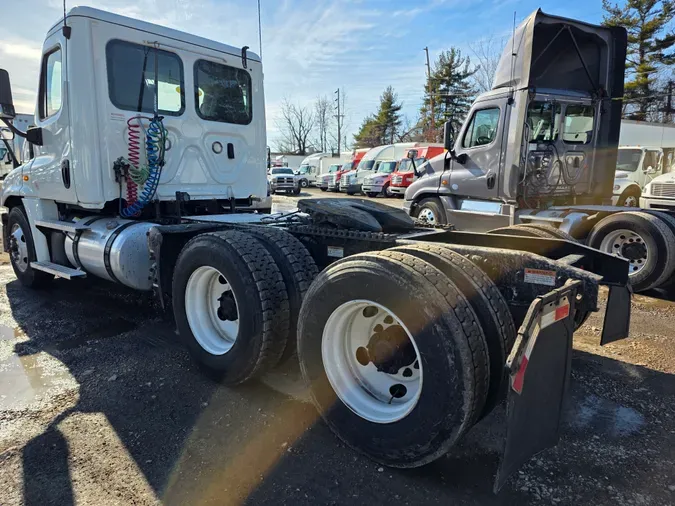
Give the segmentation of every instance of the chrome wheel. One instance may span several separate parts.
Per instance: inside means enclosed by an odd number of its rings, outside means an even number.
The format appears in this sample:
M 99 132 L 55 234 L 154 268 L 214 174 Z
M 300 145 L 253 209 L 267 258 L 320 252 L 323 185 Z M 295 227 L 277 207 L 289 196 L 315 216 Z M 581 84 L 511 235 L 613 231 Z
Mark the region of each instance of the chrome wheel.
M 188 280 L 185 291 L 185 306 L 187 319 L 191 330 L 196 340 L 203 349 L 213 355 L 222 355 L 230 351 L 236 341 L 239 329 L 239 313 L 235 297 L 231 287 L 224 276 L 216 269 L 210 266 L 202 266 L 195 270 Z
M 422 208 L 418 214 L 418 219 L 429 224 L 433 225 L 437 225 L 437 218 L 433 210 L 425 207 L 426 208 Z
M 623 206 L 628 207 L 638 207 L 638 197 L 632 195 L 628 195 L 625 199 L 623 203 Z
M 380 304 L 365 300 L 355 300 L 343 304 L 335 309 L 327 321 L 323 332 L 321 350 L 324 368 L 328 379 L 335 393 L 348 408 L 360 417 L 375 423 L 393 423 L 407 416 L 417 404 L 422 390 L 423 374 L 419 350 L 410 332 L 394 313 Z
M 20 272 L 26 272 L 29 266 L 28 247 L 24 232 L 18 223 L 14 223 L 10 229 L 9 240 L 10 257 L 13 264 Z
M 652 253 L 642 237 L 638 234 L 630 230 L 624 229 L 620 229 L 611 232 L 606 235 L 601 242 L 600 246 L 600 250 L 628 260 L 630 263 L 629 274 L 634 274 L 640 271 L 648 262 Z

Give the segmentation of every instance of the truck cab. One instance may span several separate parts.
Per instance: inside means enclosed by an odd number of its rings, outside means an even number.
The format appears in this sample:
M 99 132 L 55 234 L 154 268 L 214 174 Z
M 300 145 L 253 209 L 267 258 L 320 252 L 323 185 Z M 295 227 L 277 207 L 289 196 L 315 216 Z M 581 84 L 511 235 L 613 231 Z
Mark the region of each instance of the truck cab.
M 671 172 L 653 178 L 650 182 L 646 184 L 642 193 L 640 200 L 640 207 L 646 209 L 664 211 L 675 212 L 675 173 Z
M 612 200 L 613 204 L 629 207 L 637 207 L 643 188 L 656 177 L 669 170 L 672 159 L 672 150 L 667 150 L 671 157 L 664 153 L 664 149 L 656 147 L 624 146 L 618 148 L 617 161 Z
M 563 205 L 610 203 L 614 178 L 621 112 L 619 100 L 623 93 L 623 64 L 625 57 L 625 32 L 620 29 L 592 26 L 536 11 L 519 26 L 508 45 L 516 52 L 506 51 L 500 61 L 492 89 L 476 98 L 462 127 L 456 133 L 446 124 L 444 144 L 448 152 L 430 160 L 420 178 L 409 186 L 405 193 L 404 207 L 414 216 L 432 216 L 436 223 L 451 223 L 460 230 L 485 231 L 520 223 L 520 215 L 528 215 L 537 210 Z
M 394 166 L 388 165 L 389 174 L 395 170 L 395 164 L 407 153 L 407 149 L 415 147 L 418 143 L 397 143 L 395 144 L 383 145 L 375 147 L 369 150 L 363 157 L 356 168 L 342 175 L 340 186 L 340 191 L 349 194 L 364 193 L 362 188 L 365 179 L 374 175 L 378 170 L 382 162 L 394 162 Z

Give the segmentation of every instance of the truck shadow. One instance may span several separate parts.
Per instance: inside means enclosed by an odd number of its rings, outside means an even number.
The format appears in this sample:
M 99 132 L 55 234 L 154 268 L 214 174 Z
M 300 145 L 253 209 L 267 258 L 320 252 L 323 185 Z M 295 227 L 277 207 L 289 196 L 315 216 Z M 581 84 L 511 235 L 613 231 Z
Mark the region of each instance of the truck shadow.
M 47 352 L 64 365 L 80 387 L 75 400 L 45 421 L 46 428 L 22 448 L 23 499 L 26 505 L 73 504 L 78 490 L 98 493 L 90 503 L 106 497 L 126 503 L 160 500 L 166 504 L 446 504 L 450 502 L 473 504 L 536 503 L 546 499 L 522 488 L 522 476 L 514 478 L 498 496 L 491 492 L 503 440 L 505 411 L 501 406 L 474 428 L 453 453 L 421 469 L 392 471 L 372 462 L 338 441 L 323 423 L 318 423 L 314 408 L 256 382 L 236 388 L 223 388 L 202 376 L 178 342 L 172 326 L 147 296 L 93 279 L 80 283 L 58 282 L 48 292 L 27 291 L 14 282 L 7 285 L 7 294 L 14 319 L 28 339 L 14 346 L 19 358 Z M 608 445 L 619 439 L 622 445 L 642 444 L 653 419 L 631 395 L 618 399 L 611 393 L 622 387 L 651 389 L 665 396 L 675 396 L 675 376 L 585 353 L 575 352 L 571 393 L 560 446 L 539 456 L 545 465 L 527 464 L 524 469 L 531 480 L 547 480 L 553 465 L 582 475 L 595 472 L 615 473 L 609 461 L 602 470 L 575 454 L 597 435 Z M 624 464 L 639 470 L 628 485 L 635 486 L 651 472 L 650 465 L 628 457 Z M 675 445 L 672 437 L 662 443 L 664 453 Z M 104 491 L 101 486 L 109 474 L 110 482 Z

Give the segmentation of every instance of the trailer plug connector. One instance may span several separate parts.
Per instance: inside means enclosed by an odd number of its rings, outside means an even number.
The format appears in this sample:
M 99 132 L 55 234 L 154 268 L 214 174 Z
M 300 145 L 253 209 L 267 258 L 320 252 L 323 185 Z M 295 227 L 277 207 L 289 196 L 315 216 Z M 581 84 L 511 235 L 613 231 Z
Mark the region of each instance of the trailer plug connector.
M 115 181 L 119 183 L 123 180 L 125 180 L 129 177 L 129 173 L 130 165 L 126 159 L 122 157 L 120 157 L 114 161 L 113 165 L 113 169 L 115 176 Z

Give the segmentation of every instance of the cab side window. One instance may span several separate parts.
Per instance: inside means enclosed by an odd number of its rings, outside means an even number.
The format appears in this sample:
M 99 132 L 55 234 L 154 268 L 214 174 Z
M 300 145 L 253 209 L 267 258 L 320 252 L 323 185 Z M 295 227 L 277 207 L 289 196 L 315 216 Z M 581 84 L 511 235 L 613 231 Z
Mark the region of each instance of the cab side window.
M 58 48 L 44 55 L 42 66 L 40 84 L 40 96 L 39 111 L 40 119 L 45 119 L 54 115 L 60 110 L 62 98 L 62 57 L 61 49 Z
M 497 130 L 499 118 L 499 108 L 494 107 L 475 111 L 467 128 L 462 141 L 462 147 L 469 148 L 490 144 L 495 138 Z

